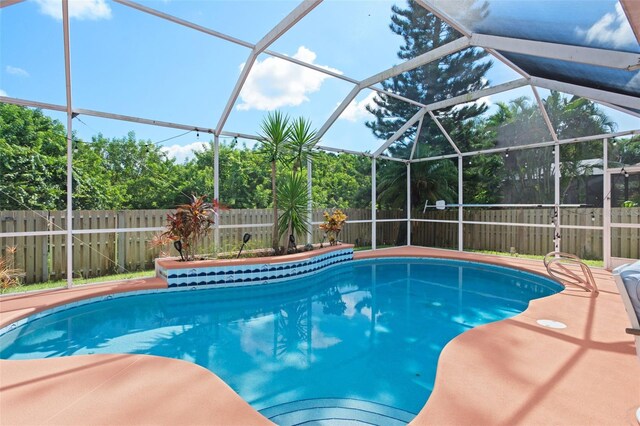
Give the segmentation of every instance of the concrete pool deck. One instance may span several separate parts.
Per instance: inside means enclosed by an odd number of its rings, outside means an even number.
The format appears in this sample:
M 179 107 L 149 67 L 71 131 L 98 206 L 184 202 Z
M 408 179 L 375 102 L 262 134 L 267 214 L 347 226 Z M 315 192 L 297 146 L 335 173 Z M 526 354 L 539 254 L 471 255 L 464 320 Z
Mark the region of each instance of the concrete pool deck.
M 434 393 L 412 424 L 427 425 L 489 424 L 494 425 L 532 424 L 560 424 L 637 425 L 634 412 L 640 405 L 640 365 L 631 336 L 624 333 L 628 320 L 610 272 L 594 268 L 593 273 L 600 289 L 598 297 L 578 289 L 568 288 L 556 295 L 532 301 L 527 310 L 513 318 L 475 328 L 457 337 L 446 345 L 439 359 Z M 219 424 L 257 425 L 271 423 L 255 411 L 218 377 L 204 368 L 183 361 L 144 355 L 90 355 L 25 361 L 0 361 L 0 424 Z M 0 297 L 0 327 L 42 310 L 72 301 L 116 292 L 160 288 L 165 284 L 154 278 Z M 355 258 L 411 256 L 436 257 L 478 261 L 522 269 L 547 275 L 541 261 L 414 247 L 399 247 L 355 254 Z M 538 319 L 556 320 L 567 325 L 563 330 L 539 326 Z

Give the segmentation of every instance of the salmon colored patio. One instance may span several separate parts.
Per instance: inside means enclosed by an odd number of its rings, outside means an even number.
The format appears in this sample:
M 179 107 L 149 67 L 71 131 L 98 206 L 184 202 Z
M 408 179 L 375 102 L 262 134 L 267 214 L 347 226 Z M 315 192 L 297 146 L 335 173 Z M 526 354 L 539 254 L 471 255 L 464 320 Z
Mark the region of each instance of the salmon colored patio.
M 476 424 L 509 425 L 517 424 L 614 425 L 636 424 L 635 411 L 640 405 L 640 369 L 632 338 L 623 331 L 628 325 L 623 305 L 610 273 L 604 270 L 593 270 L 600 294 L 596 297 L 580 289 L 568 288 L 556 295 L 532 301 L 527 310 L 513 318 L 475 328 L 457 337 L 444 348 L 439 361 L 434 393 L 412 424 Z M 255 411 L 214 374 L 198 366 L 182 361 L 142 355 L 90 355 L 30 361 L 0 361 L 0 424 L 194 424 L 254 425 L 271 423 Z M 162 287 L 156 278 L 4 297 L 0 298 L 0 326 L 47 308 L 71 301 L 109 293 Z M 498 264 L 545 274 L 542 261 L 480 255 L 414 247 L 402 247 L 357 253 L 356 258 L 396 256 L 421 256 L 454 258 Z M 536 322 L 542 319 L 558 321 L 568 325 L 563 329 L 546 328 Z

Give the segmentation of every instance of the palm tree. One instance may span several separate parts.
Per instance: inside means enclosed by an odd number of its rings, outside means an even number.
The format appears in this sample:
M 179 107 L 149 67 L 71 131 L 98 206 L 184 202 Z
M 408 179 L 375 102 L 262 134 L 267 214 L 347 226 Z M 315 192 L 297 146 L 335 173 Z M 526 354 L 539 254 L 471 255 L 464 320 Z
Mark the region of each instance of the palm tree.
M 586 99 L 575 96 L 564 96 L 559 92 L 555 91 L 551 91 L 550 95 L 543 101 L 545 108 L 559 139 L 563 139 L 609 132 L 616 130 L 616 123 L 611 120 L 596 104 Z
M 288 158 L 292 164 L 292 174 L 297 175 L 308 160 L 312 160 L 316 155 L 315 146 L 319 141 L 317 134 L 317 130 L 311 128 L 311 121 L 303 117 L 299 117 L 291 122 L 290 127 L 289 139 L 285 148 Z M 296 229 L 292 221 L 289 221 L 286 235 L 290 235 L 295 231 L 301 233 L 306 232 L 308 225 L 306 220 L 301 228 L 305 229 Z M 307 202 L 306 188 L 302 187 L 298 190 L 305 191 L 304 197 Z M 293 181 L 288 184 L 293 186 Z
M 554 159 L 551 147 L 517 151 L 502 160 L 505 164 L 501 169 L 502 177 L 500 201 L 510 203 L 544 203 L 553 201 L 553 169 Z M 488 118 L 484 124 L 484 133 L 487 138 L 494 141 L 496 145 L 501 147 L 520 146 L 535 142 L 547 142 L 552 140 L 537 103 L 526 97 L 518 97 L 507 104 L 499 103 L 497 112 Z M 564 96 L 555 90 L 542 102 L 559 139 L 610 132 L 615 130 L 615 125 L 603 111 L 593 102 L 576 96 L 570 97 Z M 564 189 L 563 199 L 574 180 L 591 174 L 592 165 L 584 163 L 584 159 L 599 158 L 602 150 L 599 140 L 577 144 L 564 145 L 560 151 L 561 173 L 561 185 Z M 465 174 L 465 180 L 470 181 Z
M 279 252 L 278 212 L 278 203 L 276 179 L 277 173 L 277 163 L 282 159 L 283 153 L 291 131 L 289 124 L 289 117 L 283 114 L 279 111 L 275 111 L 267 114 L 260 126 L 261 130 L 259 135 L 261 139 L 263 152 L 268 156 L 271 167 L 272 197 L 274 223 L 272 235 L 272 246 L 275 252 Z
M 313 159 L 315 152 L 313 149 L 319 141 L 319 137 L 317 135 L 317 130 L 311 128 L 311 122 L 303 117 L 299 117 L 290 123 L 290 129 L 289 140 L 287 144 L 287 153 L 292 157 L 293 165 L 293 173 L 296 173 L 308 159 Z

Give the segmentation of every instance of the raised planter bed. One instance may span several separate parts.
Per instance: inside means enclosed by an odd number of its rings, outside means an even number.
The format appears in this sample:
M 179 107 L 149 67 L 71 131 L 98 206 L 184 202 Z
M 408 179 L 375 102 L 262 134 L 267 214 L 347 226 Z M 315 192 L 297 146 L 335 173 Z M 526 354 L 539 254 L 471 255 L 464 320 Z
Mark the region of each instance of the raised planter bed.
M 172 258 L 160 258 L 155 261 L 156 276 L 166 281 L 168 287 L 221 286 L 265 284 L 312 275 L 331 265 L 353 260 L 353 245 L 347 244 L 340 244 L 310 251 L 288 255 L 265 257 L 233 259 L 202 260 L 185 262 Z

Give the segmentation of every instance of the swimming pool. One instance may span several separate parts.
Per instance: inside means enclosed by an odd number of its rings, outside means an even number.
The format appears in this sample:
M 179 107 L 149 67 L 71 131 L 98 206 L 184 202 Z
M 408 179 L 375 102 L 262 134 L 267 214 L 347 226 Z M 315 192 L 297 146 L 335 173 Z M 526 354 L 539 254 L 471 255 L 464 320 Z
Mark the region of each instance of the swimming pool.
M 0 358 L 23 359 L 98 353 L 132 353 L 160 355 L 194 362 L 213 371 L 254 407 L 280 424 L 300 423 L 306 414 L 328 412 L 362 416 L 377 414 L 405 423 L 422 408 L 432 389 L 438 357 L 445 344 L 457 335 L 474 326 L 510 317 L 524 310 L 530 300 L 560 291 L 560 285 L 543 277 L 510 269 L 468 262 L 428 259 L 407 258 L 355 261 L 329 268 L 314 276 L 271 285 L 207 290 L 166 292 L 125 297 L 83 305 L 49 315 L 20 326 L 0 337 Z

